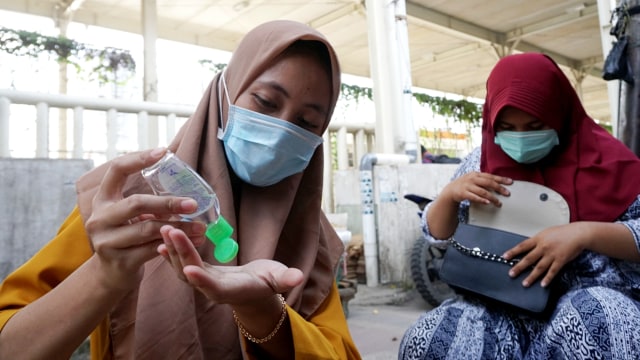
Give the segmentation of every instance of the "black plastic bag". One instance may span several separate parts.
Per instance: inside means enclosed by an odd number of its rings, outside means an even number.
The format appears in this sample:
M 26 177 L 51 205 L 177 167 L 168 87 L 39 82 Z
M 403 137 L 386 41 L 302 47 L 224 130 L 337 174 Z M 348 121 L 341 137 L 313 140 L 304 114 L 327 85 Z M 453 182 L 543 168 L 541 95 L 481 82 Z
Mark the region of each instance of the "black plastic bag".
M 631 66 L 628 60 L 627 51 L 629 36 L 627 35 L 622 35 L 617 41 L 613 43 L 613 46 L 610 51 L 605 60 L 603 68 L 603 79 L 608 80 L 617 80 L 615 79 L 623 80 L 632 85 L 634 82 Z

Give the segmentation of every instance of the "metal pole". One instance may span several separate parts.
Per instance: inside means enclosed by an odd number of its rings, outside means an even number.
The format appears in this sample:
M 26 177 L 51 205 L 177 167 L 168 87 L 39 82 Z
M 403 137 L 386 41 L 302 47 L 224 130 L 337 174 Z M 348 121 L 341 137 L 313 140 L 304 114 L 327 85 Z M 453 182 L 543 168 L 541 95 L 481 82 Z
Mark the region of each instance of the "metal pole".
M 632 150 L 636 155 L 640 156 L 640 14 L 629 15 L 628 29 L 629 45 L 627 51 L 628 60 L 631 66 L 634 84 L 630 84 L 624 83 L 621 96 L 624 100 L 623 114 L 618 125 L 618 132 L 620 140 Z M 640 6 L 640 0 L 627 0 L 626 3 L 629 9 Z
M 615 8 L 615 0 L 598 0 L 598 10 L 603 58 L 606 58 L 612 47 L 612 43 L 615 39 L 610 33 L 611 26 L 610 22 L 612 10 Z M 615 81 L 607 81 L 607 88 L 611 118 L 612 131 L 614 136 L 618 138 L 618 122 L 620 117 L 619 98 L 619 80 Z

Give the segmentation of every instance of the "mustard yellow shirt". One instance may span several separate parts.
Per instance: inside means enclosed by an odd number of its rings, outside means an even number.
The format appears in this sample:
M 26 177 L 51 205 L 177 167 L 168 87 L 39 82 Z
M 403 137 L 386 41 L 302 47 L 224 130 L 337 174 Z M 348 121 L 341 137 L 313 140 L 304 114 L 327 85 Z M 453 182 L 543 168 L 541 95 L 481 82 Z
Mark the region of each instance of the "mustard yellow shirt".
M 0 332 L 11 316 L 18 311 L 45 294 L 56 286 L 92 256 L 93 252 L 90 246 L 79 211 L 76 207 L 62 225 L 56 237 L 46 245 L 28 261 L 8 276 L 0 286 Z M 287 306 L 290 325 L 293 336 L 296 359 L 361 359 L 359 353 L 351 337 L 341 304 L 337 287 L 335 283 L 330 294 L 315 314 L 307 320 L 302 317 L 294 310 Z M 109 319 L 105 318 L 91 334 L 91 360 L 111 359 L 109 332 Z M 248 352 L 245 356 L 251 360 L 256 357 Z M 244 338 L 246 349 L 251 349 Z

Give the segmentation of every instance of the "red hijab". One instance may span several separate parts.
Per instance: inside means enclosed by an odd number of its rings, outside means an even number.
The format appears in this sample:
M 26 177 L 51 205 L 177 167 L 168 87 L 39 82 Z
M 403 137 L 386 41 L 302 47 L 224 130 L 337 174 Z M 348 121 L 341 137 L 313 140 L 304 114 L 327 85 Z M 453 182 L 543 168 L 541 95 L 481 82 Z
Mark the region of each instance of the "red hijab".
M 568 202 L 571 212 L 571 221 L 613 221 L 623 214 L 640 193 L 640 181 L 636 180 L 640 172 L 640 159 L 622 143 L 593 121 L 586 113 L 575 91 L 567 78 L 555 62 L 548 56 L 537 53 L 526 53 L 504 57 L 496 65 L 490 74 L 487 83 L 487 93 L 483 110 L 481 171 L 545 185 L 560 193 Z M 506 106 L 515 107 L 534 116 L 558 132 L 560 143 L 546 158 L 534 164 L 520 164 L 509 157 L 494 141 L 496 120 L 500 112 Z

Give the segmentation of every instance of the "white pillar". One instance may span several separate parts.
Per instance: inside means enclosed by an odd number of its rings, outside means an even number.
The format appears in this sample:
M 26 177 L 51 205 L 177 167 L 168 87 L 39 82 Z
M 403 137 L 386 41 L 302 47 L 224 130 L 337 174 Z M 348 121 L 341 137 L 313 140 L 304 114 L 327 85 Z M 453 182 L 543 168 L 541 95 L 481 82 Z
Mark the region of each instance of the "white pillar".
M 10 109 L 11 103 L 9 99 L 5 97 L 0 97 L 0 157 L 10 157 L 10 148 L 9 143 L 10 135 Z
M 334 212 L 333 195 L 333 181 L 332 176 L 333 174 L 331 153 L 332 151 L 330 131 L 326 130 L 323 136 L 323 185 L 322 208 L 326 213 L 330 213 Z
M 138 112 L 138 124 L 137 128 L 138 134 L 137 139 L 138 137 L 138 150 L 144 150 L 150 148 L 149 143 L 149 139 L 147 135 L 149 132 L 149 127 L 150 129 L 149 122 L 150 118 L 146 111 Z
M 176 115 L 174 114 L 168 114 L 166 117 L 166 137 L 165 142 L 167 145 L 171 143 L 176 134 Z
M 414 161 L 421 162 L 421 155 L 418 150 L 418 136 L 413 122 L 412 109 L 413 97 L 412 90 L 411 65 L 408 36 L 408 30 L 405 0 L 397 0 L 392 2 L 394 4 L 395 34 L 395 38 L 391 38 L 391 43 L 395 45 L 391 53 L 396 55 L 397 61 L 397 68 L 399 73 L 401 84 L 401 102 L 397 109 L 398 121 L 399 146 L 403 148 L 405 154 L 413 156 Z
M 358 167 L 363 156 L 368 152 L 367 137 L 364 129 L 360 129 L 355 133 L 354 138 L 354 167 Z
M 114 159 L 117 155 L 117 147 L 118 129 L 118 125 L 117 118 L 118 114 L 116 109 L 109 109 L 106 113 L 107 135 L 107 140 L 106 159 L 109 160 Z
M 36 105 L 36 154 L 36 158 L 48 158 L 49 144 L 49 107 L 47 103 L 41 102 Z
M 347 135 L 347 130 L 345 126 L 343 126 L 338 129 L 336 138 L 337 154 L 337 160 L 338 170 L 345 170 L 349 167 L 348 164 L 348 158 Z
M 73 138 L 73 158 L 77 159 L 81 159 L 83 156 L 83 108 L 79 106 L 74 107 L 74 115 Z
M 157 30 L 157 8 L 156 0 L 142 0 L 142 32 L 144 44 L 144 101 L 158 102 L 157 83 L 158 85 L 157 73 L 156 52 Z M 157 116 L 149 116 L 148 124 L 147 145 L 153 148 L 157 147 L 159 143 L 159 128 Z
M 387 10 L 390 2 L 377 0 L 366 0 L 368 31 L 369 54 L 371 73 L 373 84 L 373 98 L 375 106 L 376 126 L 375 130 L 376 138 L 376 153 L 394 153 L 394 140 L 395 136 L 393 122 L 396 116 L 393 112 L 399 102 L 399 97 L 395 95 L 393 89 L 399 89 L 399 84 L 395 75 L 395 69 L 388 45 L 388 33 L 392 31 L 392 22 L 390 18 L 393 14 Z
M 369 37 L 369 46 L 373 87 L 373 92 L 376 114 L 376 153 L 405 153 L 417 157 L 417 137 L 412 117 L 412 90 L 405 2 L 401 0 L 390 1 L 366 0 Z

